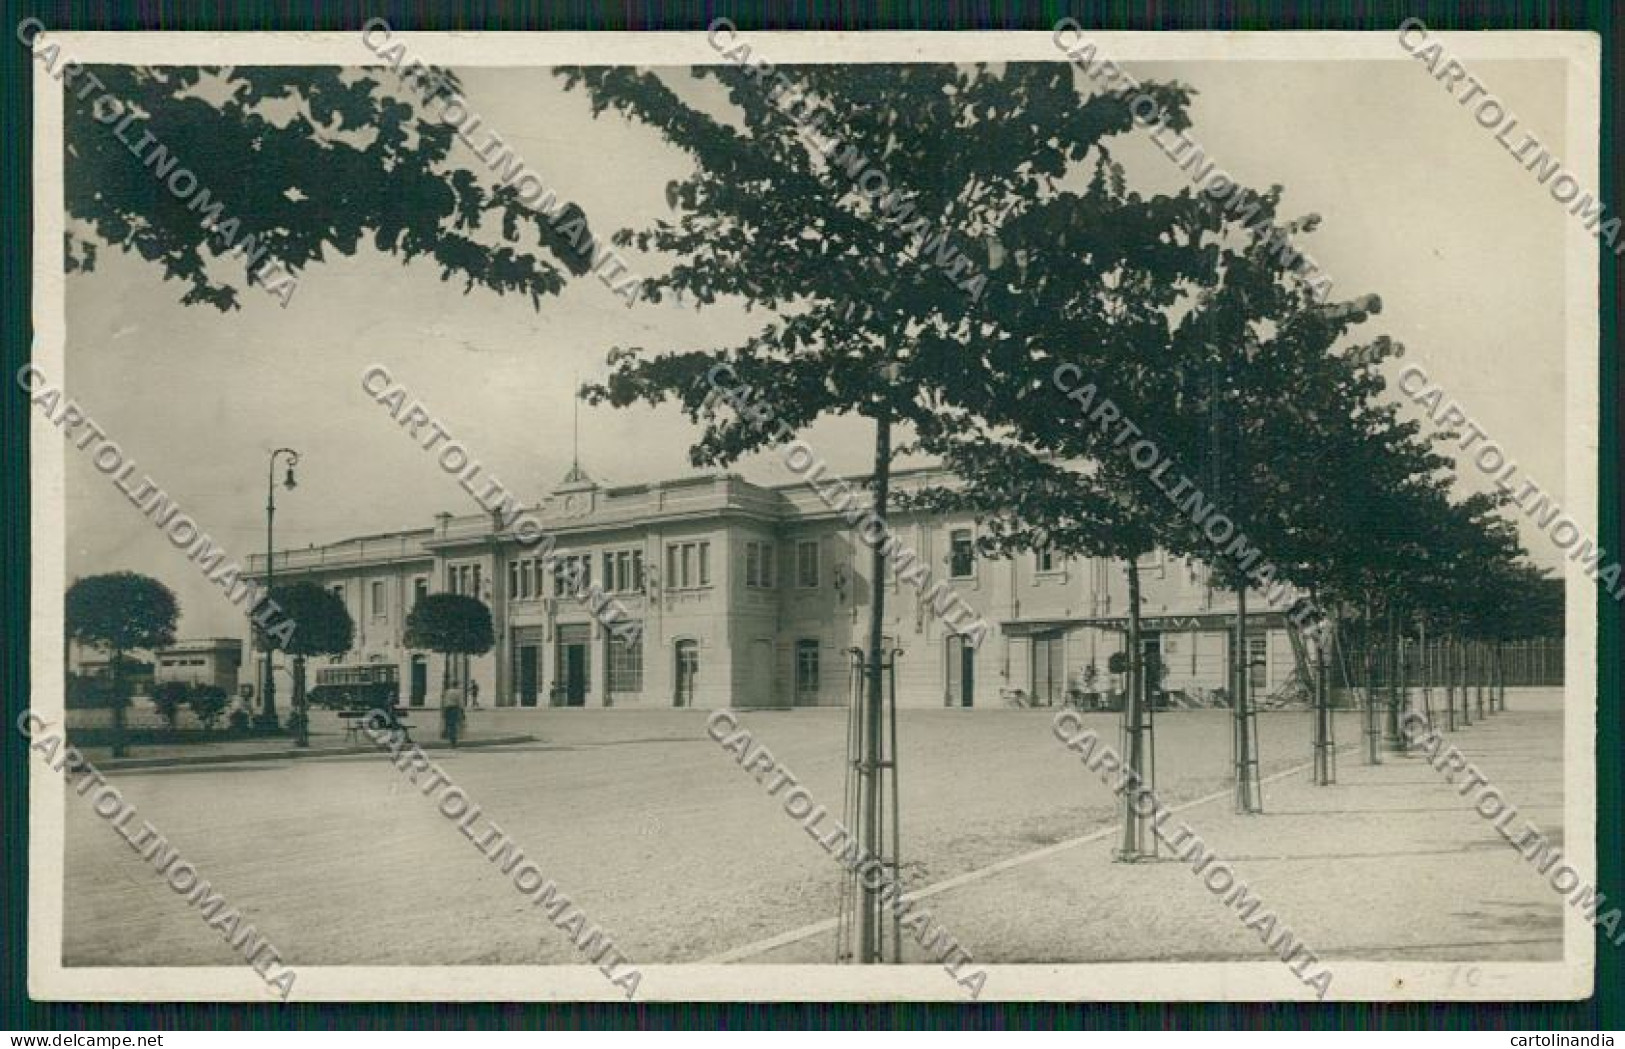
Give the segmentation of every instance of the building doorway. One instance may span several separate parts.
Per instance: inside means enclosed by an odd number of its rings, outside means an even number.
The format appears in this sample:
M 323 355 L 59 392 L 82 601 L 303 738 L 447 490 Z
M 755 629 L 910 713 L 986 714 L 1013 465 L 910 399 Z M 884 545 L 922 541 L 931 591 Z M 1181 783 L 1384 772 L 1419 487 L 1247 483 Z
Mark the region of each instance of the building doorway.
M 409 699 L 409 705 L 413 707 L 421 707 L 425 705 L 428 687 L 428 668 L 427 657 L 420 655 L 413 655 L 410 662 Z
M 689 707 L 693 705 L 695 684 L 699 667 L 699 659 L 697 642 L 690 640 L 680 640 L 675 643 L 675 674 L 674 707 Z
M 1147 633 L 1141 634 L 1141 665 L 1144 676 L 1143 694 L 1152 710 L 1160 709 L 1167 703 L 1163 697 L 1163 686 L 1166 680 L 1166 668 L 1163 662 L 1161 633 Z
M 557 636 L 557 671 L 561 705 L 580 708 L 584 705 L 590 687 L 590 626 L 583 624 L 559 625 Z
M 1249 636 L 1247 640 L 1248 674 L 1248 691 L 1254 697 L 1262 695 L 1268 690 L 1268 661 L 1266 636 Z
M 539 688 L 540 650 L 536 645 L 521 645 L 518 650 L 519 654 L 517 680 L 519 705 L 523 707 L 537 707 Z
M 1031 666 L 1032 700 L 1034 705 L 1054 706 L 1063 701 L 1066 687 L 1064 658 L 1065 652 L 1065 638 L 1060 634 L 1034 636 L 1031 642 Z
M 962 635 L 952 635 L 947 638 L 947 705 L 968 708 L 973 707 L 975 670 L 974 666 L 975 648 Z

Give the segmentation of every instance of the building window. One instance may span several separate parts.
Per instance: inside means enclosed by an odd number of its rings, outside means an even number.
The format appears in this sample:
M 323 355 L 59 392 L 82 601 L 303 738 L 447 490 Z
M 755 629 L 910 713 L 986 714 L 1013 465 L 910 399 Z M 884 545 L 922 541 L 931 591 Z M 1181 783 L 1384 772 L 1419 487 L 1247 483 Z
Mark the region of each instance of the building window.
M 820 667 L 820 642 L 816 639 L 799 639 L 796 644 L 795 673 L 795 686 L 798 696 L 809 696 L 817 693 L 819 689 Z
M 385 593 L 385 584 L 381 581 L 372 581 L 371 586 L 371 614 L 374 619 L 383 619 L 387 617 L 387 607 Z
M 950 578 L 973 578 L 975 562 L 972 532 L 968 529 L 954 529 L 950 535 Z
M 413 595 L 414 605 L 428 595 L 428 579 L 425 577 L 415 577 L 413 585 Z
M 641 692 L 643 687 L 643 650 L 641 630 L 633 629 L 628 631 L 612 632 L 609 637 L 607 687 L 611 694 Z
M 331 593 L 342 602 L 345 600 L 345 594 L 344 585 L 342 583 L 331 585 Z
M 448 567 L 448 589 L 453 593 L 479 598 L 481 589 L 481 571 L 479 563 L 467 563 Z
M 1058 560 L 1053 549 L 1045 548 L 1035 552 L 1036 571 L 1041 574 L 1055 573 L 1059 570 L 1057 566 Z
M 709 541 L 694 541 L 667 545 L 666 553 L 666 575 L 665 586 L 667 590 L 683 590 L 710 586 L 709 561 Z
M 568 555 L 557 560 L 554 581 L 554 593 L 557 598 L 573 594 L 586 593 L 592 586 L 592 564 L 590 555 Z
M 773 571 L 773 548 L 772 543 L 747 541 L 745 545 L 746 553 L 745 585 L 750 588 L 764 589 L 772 587 Z
M 633 549 L 607 552 L 602 555 L 604 587 L 606 593 L 641 593 L 643 589 L 642 550 Z
M 819 543 L 815 540 L 802 541 L 797 544 L 797 587 L 805 589 L 817 588 L 819 584 Z

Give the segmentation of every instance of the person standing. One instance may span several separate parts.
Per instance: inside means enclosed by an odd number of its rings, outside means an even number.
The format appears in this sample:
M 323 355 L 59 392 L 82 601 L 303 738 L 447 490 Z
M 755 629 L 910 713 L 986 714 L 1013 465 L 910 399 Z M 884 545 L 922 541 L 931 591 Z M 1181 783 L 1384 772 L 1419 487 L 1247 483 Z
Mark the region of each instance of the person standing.
M 464 716 L 463 693 L 461 689 L 451 688 L 444 691 L 441 705 L 442 723 L 441 737 L 448 740 L 451 746 L 455 749 L 462 729 Z

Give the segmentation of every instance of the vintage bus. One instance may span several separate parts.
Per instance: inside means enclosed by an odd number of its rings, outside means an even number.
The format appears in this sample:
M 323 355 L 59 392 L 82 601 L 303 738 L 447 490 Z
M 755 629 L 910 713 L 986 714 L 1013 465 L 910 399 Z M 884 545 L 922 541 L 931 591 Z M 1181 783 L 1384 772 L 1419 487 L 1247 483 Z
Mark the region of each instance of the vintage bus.
M 307 700 L 313 706 L 347 710 L 368 710 L 383 706 L 387 702 L 391 706 L 399 705 L 400 682 L 396 663 L 374 663 L 323 666 L 317 669 L 315 687 L 308 692 Z

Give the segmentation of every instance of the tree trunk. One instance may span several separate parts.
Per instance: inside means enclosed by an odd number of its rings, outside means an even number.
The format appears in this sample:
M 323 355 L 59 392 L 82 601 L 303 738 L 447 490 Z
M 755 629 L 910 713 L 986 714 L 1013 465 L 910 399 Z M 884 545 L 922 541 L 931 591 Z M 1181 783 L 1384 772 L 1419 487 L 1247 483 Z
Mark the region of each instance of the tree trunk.
M 1330 686 L 1326 656 L 1327 638 L 1330 632 L 1323 629 L 1317 636 L 1315 644 L 1314 680 L 1313 684 L 1314 730 L 1312 743 L 1313 783 L 1318 786 L 1331 785 L 1335 780 L 1333 764 L 1330 699 Z M 1311 587 L 1310 600 L 1315 607 L 1319 608 L 1319 594 Z
M 292 703 L 296 720 L 295 747 L 309 747 L 308 705 L 306 699 L 306 679 L 305 656 L 296 654 L 293 663 L 293 690 Z
M 1459 675 L 1462 704 L 1462 723 L 1464 727 L 1470 727 L 1472 723 L 1471 698 L 1470 690 L 1471 670 L 1469 659 L 1469 642 L 1463 639 L 1458 639 L 1457 648 L 1457 658 L 1459 665 Z
M 1254 773 L 1258 756 L 1254 753 L 1249 690 L 1250 660 L 1246 627 L 1246 585 L 1244 580 L 1236 586 L 1237 606 L 1235 673 L 1235 690 L 1233 704 L 1233 746 L 1236 811 L 1243 814 L 1255 814 L 1261 811 L 1261 800 L 1258 796 Z
M 1365 599 L 1362 644 L 1365 669 L 1365 701 L 1362 713 L 1362 734 L 1366 764 L 1381 764 L 1379 751 L 1380 739 L 1379 709 L 1377 703 L 1376 678 L 1376 660 L 1374 616 L 1371 598 L 1368 591 Z
M 1455 732 L 1457 725 L 1457 714 L 1455 704 L 1455 673 L 1453 653 L 1454 638 L 1453 634 L 1446 634 L 1441 641 L 1440 663 L 1447 709 L 1447 730 Z
M 1400 666 L 1403 654 L 1400 648 L 1399 631 L 1392 599 L 1386 601 L 1387 632 L 1386 677 L 1387 706 L 1384 729 L 1384 738 L 1389 751 L 1403 750 L 1400 737 L 1399 706 L 1401 701 Z
M 110 683 L 113 720 L 113 734 L 112 755 L 116 758 L 125 756 L 127 752 L 126 713 L 126 701 L 122 689 L 122 673 L 123 651 L 115 648 L 110 669 Z
M 1130 862 L 1146 856 L 1141 820 L 1133 806 L 1139 788 L 1149 787 L 1144 782 L 1144 748 L 1142 744 L 1142 731 L 1144 723 L 1144 706 L 1147 701 L 1141 644 L 1140 581 L 1136 556 L 1126 558 L 1125 571 L 1128 585 L 1126 694 L 1123 716 L 1127 746 L 1126 763 L 1130 787 L 1123 794 L 1123 835 L 1119 858 Z
M 1497 711 L 1505 713 L 1506 708 L 1506 695 L 1504 653 L 1504 642 L 1497 640 L 1494 650 L 1494 661 L 1496 688 Z
M 1484 719 L 1487 713 L 1485 692 L 1489 667 L 1486 647 L 1481 640 L 1475 643 L 1474 652 L 1475 661 L 1476 699 L 1479 719 Z
M 880 745 L 882 727 L 883 689 L 882 654 L 884 623 L 884 600 L 885 544 L 876 542 L 871 551 L 871 598 L 865 695 L 861 815 L 865 822 L 862 838 L 868 856 L 881 858 L 883 846 L 880 824 L 882 775 Z M 891 418 L 884 408 L 877 414 L 874 459 L 872 515 L 880 522 L 882 536 L 888 526 L 889 469 L 891 456 Z M 871 886 L 867 880 L 859 878 L 862 898 L 860 925 L 860 963 L 881 962 L 881 885 Z

